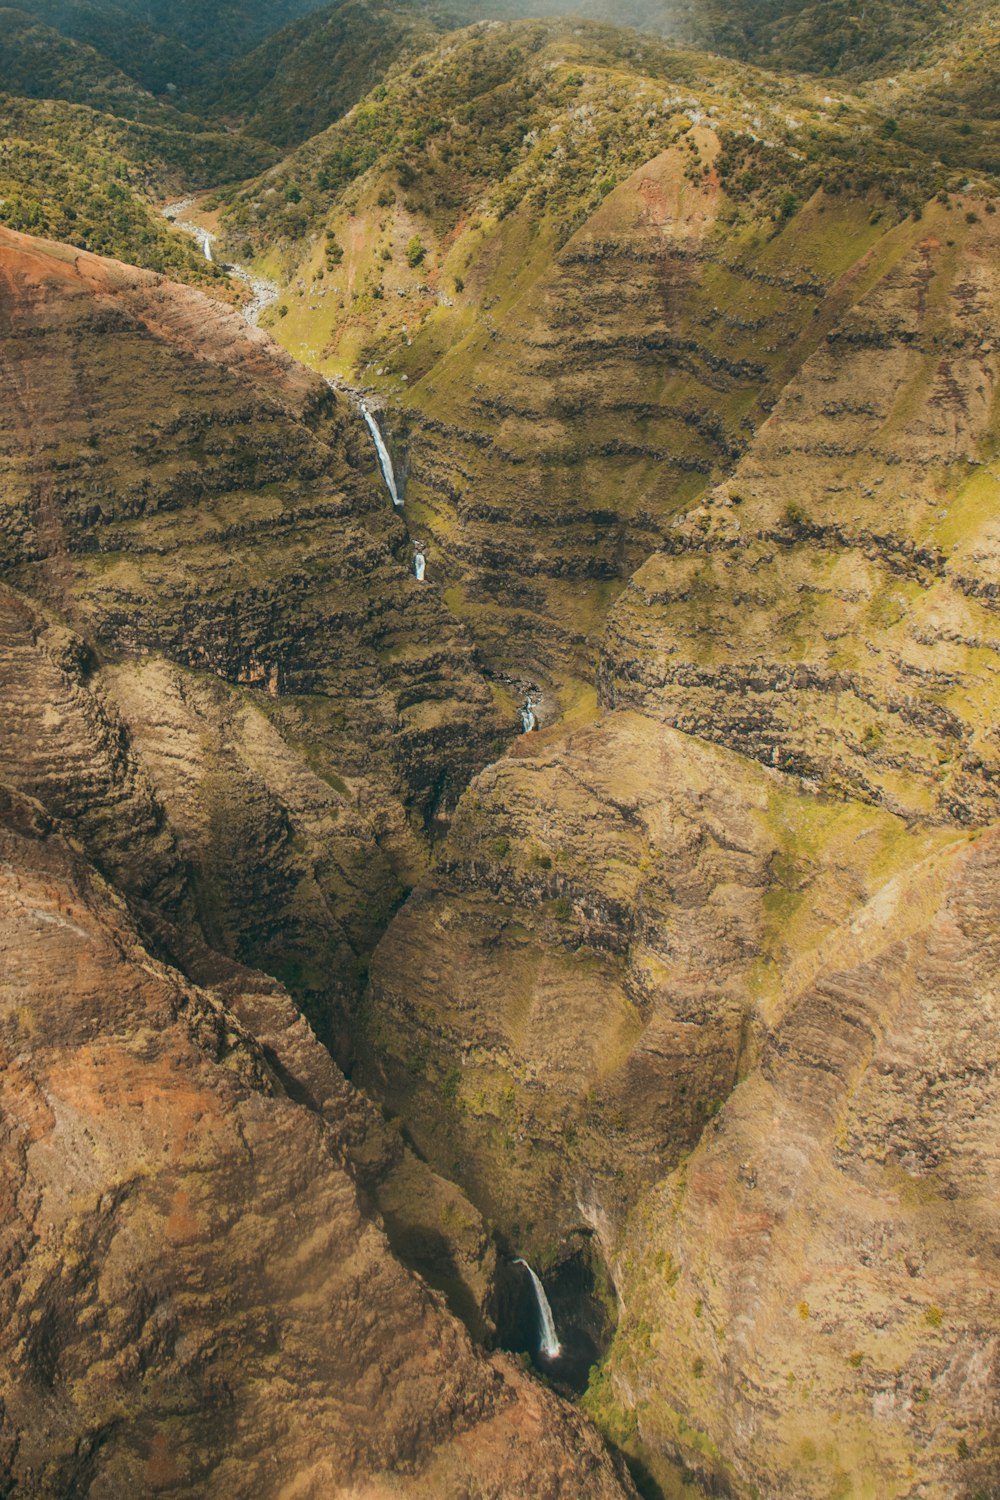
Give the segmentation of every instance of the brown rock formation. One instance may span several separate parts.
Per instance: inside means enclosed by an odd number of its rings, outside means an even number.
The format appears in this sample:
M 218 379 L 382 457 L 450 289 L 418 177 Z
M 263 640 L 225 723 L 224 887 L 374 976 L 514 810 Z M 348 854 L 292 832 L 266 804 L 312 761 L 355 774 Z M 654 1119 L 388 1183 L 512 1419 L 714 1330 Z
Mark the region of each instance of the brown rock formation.
M 37 605 L 18 606 L 19 673 L 40 642 L 49 678 L 25 689 L 69 713 L 102 716 L 102 755 L 124 786 L 115 797 L 145 800 L 137 818 L 154 826 L 167 804 L 200 906 L 201 932 L 241 960 L 279 968 L 327 1030 L 340 1027 L 366 956 L 402 887 L 423 866 L 424 824 L 455 799 L 471 773 L 488 759 L 500 725 L 466 639 L 433 592 L 411 578 L 405 527 L 388 506 L 364 424 L 326 386 L 226 308 L 142 272 L 5 232 L 0 244 L 3 297 L 0 561 L 6 578 L 72 623 L 80 639 L 52 658 Z M 62 769 L 60 817 L 80 802 L 79 834 L 101 869 L 117 880 L 122 859 L 101 844 L 140 837 L 134 818 L 116 818 L 108 804 L 109 769 L 91 768 L 104 790 L 78 785 L 71 765 Z M 36 791 L 36 748 L 13 718 L 6 723 L 17 784 Z M 102 677 L 95 698 L 88 677 L 111 658 L 145 664 Z M 66 755 L 79 740 L 53 720 L 40 731 Z M 132 861 L 135 886 L 151 880 L 145 843 Z M 126 730 L 140 731 L 148 760 L 140 775 Z
M 363 427 L 327 388 L 226 312 L 149 276 L 4 237 L 0 663 L 12 686 L 0 775 L 46 809 L 11 799 L 6 847 L 10 1170 L 3 1436 L 15 1493 L 122 1492 L 558 1496 L 619 1494 L 611 1465 L 588 1430 L 506 1361 L 487 1361 L 389 1251 L 420 1267 L 480 1329 L 494 1265 L 483 1214 L 506 1247 L 558 1257 L 584 1231 L 612 1270 L 622 1319 L 588 1409 L 657 1476 L 671 1458 L 740 1494 L 966 1500 L 1000 1485 L 996 1432 L 996 833 L 965 834 L 996 820 L 996 528 L 997 230 L 969 199 L 880 230 L 869 205 L 817 195 L 757 234 L 724 213 L 712 131 L 689 127 L 618 187 L 575 233 L 509 272 L 529 211 L 500 218 L 469 279 L 476 317 L 430 318 L 411 343 L 409 512 L 432 539 L 448 602 L 409 578 L 405 526 L 386 504 Z M 528 737 L 494 766 L 499 719 L 460 617 L 500 670 L 548 674 L 588 716 L 587 654 L 611 605 L 599 671 L 600 721 Z M 425 1165 L 338 1072 L 273 976 L 285 981 L 348 1058 L 361 1020 L 359 1078 L 400 1116 Z M 430 872 L 425 833 L 473 776 Z M 351 275 L 379 247 L 362 222 L 346 257 Z M 377 949 L 360 1018 L 352 1003 L 380 931 L 416 881 Z
M 760 1065 L 734 1094 L 687 1164 L 646 1199 L 621 1241 L 617 1263 L 625 1316 L 610 1367 L 650 1444 L 681 1451 L 700 1469 L 725 1473 L 740 1491 L 821 1497 L 859 1487 L 883 1496 L 992 1494 L 1000 1478 L 997 1418 L 997 1173 L 1000 1160 L 1000 1093 L 995 996 L 1000 845 L 993 831 L 977 841 L 960 841 L 893 881 L 858 917 L 820 979 L 802 989 L 766 1048 Z M 645 1340 L 638 1325 L 671 1332 Z
M 327 1066 L 280 991 L 233 993 L 234 1009 L 150 957 L 112 892 L 60 838 L 38 806 L 3 791 L 0 818 L 0 1029 L 3 1150 L 0 1154 L 0 1330 L 0 1471 L 4 1492 L 21 1496 L 151 1494 L 253 1496 L 537 1496 L 611 1500 L 628 1492 L 582 1419 L 526 1378 L 512 1361 L 478 1355 L 438 1299 L 394 1262 L 382 1233 L 363 1214 L 346 1160 L 344 1127 L 327 1097 L 322 1113 L 310 1095 Z M 236 1017 L 236 1009 L 270 1035 L 266 1054 Z
M 483 772 L 461 803 L 444 854 L 390 927 L 376 954 L 364 1014 L 369 1049 L 363 1076 L 403 1119 L 437 1170 L 456 1177 L 514 1246 L 556 1255 L 567 1233 L 595 1229 L 611 1245 L 637 1195 L 695 1145 L 788 1003 L 789 985 L 827 963 L 824 945 L 891 873 L 929 844 L 887 814 L 819 800 L 788 778 L 636 715 L 623 713 L 567 736 L 553 731 L 523 740 L 524 753 Z

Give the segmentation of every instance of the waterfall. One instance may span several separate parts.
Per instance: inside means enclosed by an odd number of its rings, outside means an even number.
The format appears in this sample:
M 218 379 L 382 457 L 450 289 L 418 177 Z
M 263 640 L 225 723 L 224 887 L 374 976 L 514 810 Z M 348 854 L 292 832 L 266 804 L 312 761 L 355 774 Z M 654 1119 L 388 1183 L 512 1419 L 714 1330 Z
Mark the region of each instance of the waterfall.
M 400 508 L 404 505 L 398 490 L 391 457 L 376 420 L 365 405 L 361 402 L 361 410 L 374 440 L 383 476 L 394 506 Z
M 524 734 L 530 733 L 537 730 L 538 726 L 537 718 L 535 712 L 535 706 L 530 697 L 526 701 L 524 708 L 521 711 L 521 719 Z
M 211 237 L 209 233 L 205 232 L 203 238 L 203 249 L 206 260 L 210 263 L 214 260 L 211 245 Z
M 541 1329 L 540 1353 L 548 1360 L 560 1359 L 562 1349 L 556 1330 L 551 1308 L 541 1280 L 525 1260 L 519 1259 L 514 1262 L 524 1267 L 531 1278 L 535 1292 L 539 1310 Z
M 418 581 L 424 581 L 425 573 L 425 557 L 423 551 L 417 550 L 414 559 L 414 572 Z

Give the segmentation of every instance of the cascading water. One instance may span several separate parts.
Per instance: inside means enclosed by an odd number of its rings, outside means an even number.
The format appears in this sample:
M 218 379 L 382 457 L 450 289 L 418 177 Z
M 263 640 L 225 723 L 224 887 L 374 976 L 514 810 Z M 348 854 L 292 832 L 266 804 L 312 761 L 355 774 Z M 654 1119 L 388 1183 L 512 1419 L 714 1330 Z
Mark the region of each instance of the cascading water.
M 414 558 L 414 570 L 415 576 L 418 581 L 424 581 L 426 564 L 425 556 L 422 550 L 417 549 Z
M 538 727 L 537 717 L 535 711 L 536 706 L 529 696 L 521 712 L 521 718 L 523 730 L 525 734 L 536 731 Z
M 543 1284 L 535 1272 L 525 1260 L 519 1259 L 514 1263 L 525 1267 L 532 1281 L 539 1310 L 541 1336 L 539 1353 L 546 1359 L 552 1361 L 558 1360 L 562 1353 L 562 1347 L 557 1335 L 553 1315 Z
M 372 435 L 376 448 L 382 473 L 394 506 L 402 509 L 403 501 L 398 490 L 391 457 L 375 418 L 365 405 L 361 402 L 361 411 Z

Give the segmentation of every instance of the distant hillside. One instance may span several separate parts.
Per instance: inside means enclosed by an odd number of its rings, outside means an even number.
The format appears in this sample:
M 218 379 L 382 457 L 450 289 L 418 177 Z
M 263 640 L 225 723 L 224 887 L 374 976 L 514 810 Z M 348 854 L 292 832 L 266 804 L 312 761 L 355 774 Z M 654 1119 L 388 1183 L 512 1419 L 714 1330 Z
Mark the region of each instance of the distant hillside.
M 165 107 L 152 98 L 148 89 L 90 44 L 72 39 L 22 9 L 0 8 L 0 92 L 33 99 L 60 99 L 85 105 L 126 118 L 163 120 Z
M 0 222 L 10 228 L 57 239 L 185 279 L 221 284 L 221 273 L 208 266 L 190 245 L 171 232 L 148 200 L 183 193 L 193 186 L 238 177 L 268 161 L 269 147 L 232 135 L 124 120 L 61 100 L 32 100 L 0 95 Z
M 734 0 L 709 0 L 704 4 L 686 0 L 677 22 L 684 34 L 705 45 L 776 68 L 870 76 L 917 64 L 951 32 L 974 23 L 976 18 L 997 8 L 984 0 L 865 0 L 860 5 L 851 0 Z
M 169 230 L 154 206 L 155 200 L 246 177 L 271 164 L 277 153 L 266 144 L 196 118 L 159 98 L 89 43 L 76 40 L 22 9 L 2 8 L 0 22 L 0 223 L 17 230 L 46 236 L 188 280 L 225 284 L 191 245 Z M 142 58 L 147 31 L 124 12 L 99 7 L 44 6 L 57 20 L 99 18 L 108 25 L 107 38 L 130 66 Z M 129 51 L 129 39 L 137 43 L 134 57 Z
M 902 68 L 923 66 L 936 51 L 982 25 L 984 46 L 996 46 L 998 9 L 995 0 L 799 0 L 625 0 L 621 5 L 608 0 L 459 0 L 451 9 L 460 20 L 515 19 L 567 15 L 640 29 L 786 72 L 801 71 L 871 77 Z M 432 13 L 434 4 L 411 0 L 415 7 Z
M 1000 6 L 959 8 L 928 48 L 918 54 L 916 66 L 863 86 L 861 92 L 891 121 L 897 137 L 948 162 L 975 171 L 1000 172 Z
M 239 118 L 249 132 L 280 145 L 295 145 L 326 128 L 375 87 L 399 58 L 411 56 L 434 45 L 442 28 L 429 16 L 412 8 L 375 0 L 346 0 L 287 26 L 230 69 L 219 88 L 205 97 L 205 104 L 226 115 Z
M 205 4 L 199 0 L 79 0 L 28 0 L 20 7 L 72 39 L 89 44 L 153 92 L 161 93 L 171 88 L 183 97 L 217 77 L 219 69 L 246 53 L 279 28 L 318 7 L 312 0 L 248 0 L 244 3 Z
M 176 35 L 159 32 L 147 19 L 132 14 L 108 0 L 28 0 L 18 8 L 29 13 L 67 38 L 92 47 L 119 69 L 154 93 L 164 93 L 170 84 L 188 85 L 195 76 L 202 77 L 205 71 L 199 59 Z

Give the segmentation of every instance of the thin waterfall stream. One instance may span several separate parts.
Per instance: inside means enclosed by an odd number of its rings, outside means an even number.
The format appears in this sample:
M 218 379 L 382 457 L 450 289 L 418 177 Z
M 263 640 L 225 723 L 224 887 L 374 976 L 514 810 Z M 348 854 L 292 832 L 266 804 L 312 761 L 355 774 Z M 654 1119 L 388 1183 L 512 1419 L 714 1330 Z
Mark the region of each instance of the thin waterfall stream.
M 558 1337 L 552 1312 L 543 1284 L 537 1274 L 525 1260 L 520 1258 L 513 1263 L 523 1266 L 527 1271 L 532 1281 L 538 1306 L 541 1334 L 539 1351 L 547 1360 L 554 1361 L 561 1357 L 562 1347 Z
M 375 417 L 363 401 L 360 404 L 364 419 L 373 437 L 383 477 L 394 506 L 401 509 L 404 503 L 398 488 L 391 456 Z
M 224 262 L 222 268 L 248 285 L 253 295 L 252 300 L 243 309 L 244 318 L 252 326 L 256 326 L 263 311 L 277 300 L 281 290 L 274 284 L 256 276 L 238 263 Z M 395 473 L 391 455 L 375 416 L 361 397 L 355 397 L 374 442 L 381 472 L 394 507 L 401 510 L 404 504 Z M 214 263 L 212 244 L 216 236 L 206 229 L 190 222 L 182 217 L 194 204 L 194 199 L 189 197 L 166 205 L 161 212 L 172 225 L 195 238 L 209 262 Z M 416 577 L 423 582 L 425 559 L 421 553 L 415 564 Z M 336 388 L 337 383 L 328 378 L 328 384 Z

